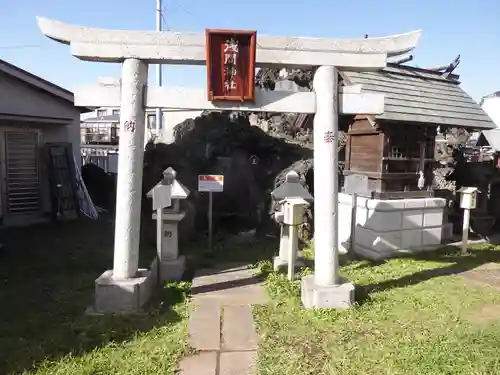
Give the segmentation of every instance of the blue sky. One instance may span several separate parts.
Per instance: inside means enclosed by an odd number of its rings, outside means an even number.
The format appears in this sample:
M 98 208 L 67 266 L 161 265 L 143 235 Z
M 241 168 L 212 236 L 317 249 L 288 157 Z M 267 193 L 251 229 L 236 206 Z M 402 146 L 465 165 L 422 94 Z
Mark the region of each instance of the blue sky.
M 348 1 L 328 0 L 253 0 L 249 1 L 209 0 L 163 0 L 165 9 L 164 17 L 166 22 L 164 26 L 176 31 L 202 31 L 206 28 L 255 29 L 260 34 L 348 38 L 361 37 L 367 34 L 372 37 L 402 33 L 417 29 L 423 29 L 423 35 L 415 52 L 414 64 L 423 67 L 445 64 L 454 59 L 457 54 L 461 54 L 461 64 L 458 69 L 464 89 L 476 100 L 489 93 L 500 90 L 500 0 L 378 0 L 352 0 Z M 0 0 L 0 58 L 71 90 L 77 85 L 93 83 L 100 76 L 119 76 L 120 64 L 82 62 L 71 56 L 68 46 L 59 44 L 42 36 L 37 27 L 35 17 L 39 15 L 69 23 L 105 28 L 126 29 L 155 29 L 155 0 Z M 164 67 L 164 85 L 205 86 L 205 73 L 203 67 Z M 150 70 L 150 78 L 154 79 L 154 71 Z

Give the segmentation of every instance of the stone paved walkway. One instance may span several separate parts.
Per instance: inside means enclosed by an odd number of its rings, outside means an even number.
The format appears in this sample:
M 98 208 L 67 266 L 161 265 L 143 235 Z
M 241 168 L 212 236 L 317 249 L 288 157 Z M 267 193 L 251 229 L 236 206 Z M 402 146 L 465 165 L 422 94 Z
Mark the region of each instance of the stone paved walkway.
M 179 375 L 256 375 L 257 347 L 257 338 L 253 322 L 252 305 L 267 303 L 268 297 L 259 278 L 253 275 L 253 270 L 247 265 L 230 264 L 214 269 L 199 270 L 193 280 L 192 288 L 194 308 L 189 321 L 189 343 L 199 353 L 181 360 Z

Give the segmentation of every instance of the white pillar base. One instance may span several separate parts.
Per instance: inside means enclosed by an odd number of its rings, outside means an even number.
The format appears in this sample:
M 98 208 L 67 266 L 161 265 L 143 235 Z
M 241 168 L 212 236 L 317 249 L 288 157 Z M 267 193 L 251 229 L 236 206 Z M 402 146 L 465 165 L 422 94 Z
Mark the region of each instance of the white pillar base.
M 86 314 L 93 315 L 139 313 L 143 312 L 142 308 L 150 299 L 156 285 L 155 272 L 145 269 L 139 269 L 136 277 L 128 279 L 114 279 L 112 270 L 105 271 L 95 282 L 95 297 L 93 305 L 87 309 Z
M 179 281 L 181 280 L 186 268 L 186 259 L 184 255 L 180 255 L 177 259 L 165 259 L 159 260 L 158 258 L 153 261 L 151 268 L 156 274 L 157 279 L 160 286 L 162 286 L 165 282 L 170 281 Z
M 273 267 L 274 271 L 282 271 L 287 269 L 288 265 L 288 257 L 287 255 L 284 259 L 279 255 L 274 257 L 273 258 Z M 302 258 L 302 252 L 298 250 L 297 255 L 295 261 L 295 268 L 298 269 L 305 266 L 305 262 Z
M 339 309 L 346 309 L 351 307 L 355 301 L 355 286 L 351 283 L 349 283 L 344 280 L 339 280 L 338 284 L 326 286 L 320 286 L 315 284 L 315 279 L 314 275 L 307 275 L 302 278 L 301 283 L 301 300 L 304 307 L 309 309 L 314 308 Z

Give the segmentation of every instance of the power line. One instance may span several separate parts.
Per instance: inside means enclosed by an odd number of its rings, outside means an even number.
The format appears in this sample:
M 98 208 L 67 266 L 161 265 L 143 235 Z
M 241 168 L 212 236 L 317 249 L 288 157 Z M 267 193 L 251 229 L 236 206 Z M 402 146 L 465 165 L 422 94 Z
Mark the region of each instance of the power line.
M 42 46 L 40 45 L 12 45 L 8 46 L 0 46 L 0 49 L 16 49 L 33 48 L 37 48 Z
M 199 17 L 200 16 L 196 16 L 184 6 L 179 3 L 178 1 L 172 1 L 170 8 L 171 10 L 173 7 L 177 7 L 180 10 L 185 12 L 188 15 L 193 18 L 198 19 Z M 166 9 L 166 6 L 165 7 Z
M 165 10 L 166 12 L 166 7 L 164 7 L 161 12 L 161 19 L 162 19 L 165 26 L 165 28 L 164 28 L 166 31 L 170 31 L 170 28 L 169 28 L 166 20 L 163 13 L 164 13 Z M 163 28 L 161 29 L 163 30 Z

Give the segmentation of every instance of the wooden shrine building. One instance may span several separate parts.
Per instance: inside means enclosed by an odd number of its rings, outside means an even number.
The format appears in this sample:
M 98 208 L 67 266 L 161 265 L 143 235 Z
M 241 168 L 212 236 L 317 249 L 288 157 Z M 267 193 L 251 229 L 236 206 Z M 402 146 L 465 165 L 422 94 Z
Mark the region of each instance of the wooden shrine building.
M 381 115 L 375 116 L 371 115 L 343 116 L 339 122 L 339 129 L 346 132 L 347 138 L 344 174 L 347 182 L 350 176 L 357 176 L 357 179 L 367 185 L 364 190 L 373 198 L 406 198 L 432 195 L 433 170 L 436 166 L 435 155 L 435 142 L 438 126 L 442 131 L 448 128 L 465 128 L 479 130 L 495 129 L 497 127 L 483 110 L 460 86 L 459 76 L 448 72 L 418 68 L 397 64 L 389 64 L 386 68 L 378 72 L 362 72 L 340 71 L 339 83 L 345 86 L 362 85 L 362 92 L 385 93 L 385 112 Z M 290 90 L 297 91 L 310 90 L 312 74 L 289 74 L 288 79 L 274 78 L 283 75 L 276 71 L 261 69 L 258 74 L 258 82 L 264 82 L 264 87 L 277 90 Z M 295 127 L 312 127 L 312 116 L 297 116 Z
M 475 101 L 461 88 L 458 75 L 451 74 L 447 76 L 441 72 L 393 64 L 379 72 L 340 72 L 344 85 L 362 84 L 363 91 L 385 93 L 385 112 L 378 116 L 370 116 L 358 115 L 351 120 L 347 130 L 346 160 L 344 172 L 345 176 L 360 175 L 368 177 L 368 190 L 381 197 L 399 196 L 398 198 L 423 195 L 432 186 L 433 176 L 432 171 L 435 166 L 434 150 L 437 128 L 455 127 L 477 129 L 491 129 L 495 127 L 494 123 Z M 424 185 L 418 183 L 421 178 L 419 171 L 423 171 Z M 387 194 L 396 192 L 407 192 L 407 194 Z

